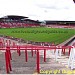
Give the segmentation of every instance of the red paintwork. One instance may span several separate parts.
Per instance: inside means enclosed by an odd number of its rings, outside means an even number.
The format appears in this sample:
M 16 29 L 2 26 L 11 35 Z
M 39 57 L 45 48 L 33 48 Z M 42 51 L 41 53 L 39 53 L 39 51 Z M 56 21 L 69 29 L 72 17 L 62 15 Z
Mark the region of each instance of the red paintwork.
M 44 62 L 46 62 L 46 51 L 49 50 L 56 49 L 54 50 L 59 49 L 60 50 L 61 48 L 63 52 L 65 55 L 65 51 L 68 47 L 69 51 L 69 55 L 70 53 L 71 48 L 75 47 L 75 46 L 44 46 L 30 45 L 16 45 L 14 41 L 13 43 L 13 46 L 10 46 L 9 44 L 5 47 L 6 46 L 1 47 L 0 50 L 5 50 L 6 51 L 5 54 L 6 68 L 6 72 L 9 73 L 10 73 L 11 69 L 12 71 L 11 65 L 11 61 L 10 60 L 12 59 L 11 54 L 11 50 L 17 50 L 17 51 L 20 57 L 21 54 L 20 51 L 23 50 L 25 51 L 25 59 L 27 63 L 28 59 L 28 55 L 27 51 L 30 50 L 31 50 L 32 55 L 33 57 L 33 50 L 35 50 L 35 53 L 37 57 L 36 58 L 36 62 L 37 66 L 36 64 L 36 69 L 39 74 L 40 70 L 40 67 L 39 69 L 40 65 L 40 57 L 39 52 L 40 50 L 44 50 Z M 7 40 L 6 43 L 8 42 Z M 10 41 L 9 40 L 9 42 L 10 42 Z M 2 43 L 2 42 L 1 41 L 1 43 Z

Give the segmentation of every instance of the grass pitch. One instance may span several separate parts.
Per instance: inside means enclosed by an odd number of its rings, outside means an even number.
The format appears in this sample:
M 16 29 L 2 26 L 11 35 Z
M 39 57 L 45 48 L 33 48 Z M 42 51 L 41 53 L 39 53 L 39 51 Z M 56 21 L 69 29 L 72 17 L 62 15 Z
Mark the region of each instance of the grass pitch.
M 50 43 L 55 42 L 53 43 L 57 44 L 61 43 L 68 39 L 74 35 L 75 35 L 75 30 L 73 29 L 67 29 L 53 28 L 43 28 L 39 27 L 41 28 L 10 28 L 0 29 L 0 34 L 11 36 L 18 38 L 24 38 L 22 39 L 28 40 L 40 42 L 52 42 Z

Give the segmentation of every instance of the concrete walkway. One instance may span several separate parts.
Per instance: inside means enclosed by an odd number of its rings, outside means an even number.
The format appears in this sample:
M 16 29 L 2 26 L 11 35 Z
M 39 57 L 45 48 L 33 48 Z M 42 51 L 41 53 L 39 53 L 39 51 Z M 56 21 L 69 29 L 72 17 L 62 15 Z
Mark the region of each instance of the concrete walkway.
M 36 56 L 35 52 L 33 57 L 31 56 L 31 52 L 28 52 L 28 62 L 25 62 L 25 55 L 23 51 L 21 53 L 21 56 L 18 56 L 17 52 L 12 53 L 12 61 L 11 59 L 12 67 L 12 71 L 9 73 L 14 74 L 31 74 L 35 73 L 36 69 Z M 40 52 L 40 72 L 42 73 L 44 72 L 41 72 L 41 70 L 45 70 L 46 71 L 51 70 L 52 71 L 52 75 L 53 74 L 55 70 L 60 70 L 60 74 L 61 74 L 63 70 L 70 70 L 70 69 L 66 67 L 67 61 L 68 61 L 68 57 L 67 56 L 63 56 L 59 59 L 57 60 L 59 61 L 55 61 L 54 56 L 56 55 L 53 55 L 49 50 L 47 53 L 47 58 L 45 63 L 43 60 L 43 51 Z M 6 74 L 5 67 L 5 60 L 4 53 L 2 54 L 0 54 L 0 74 Z M 62 63 L 61 61 L 62 59 Z

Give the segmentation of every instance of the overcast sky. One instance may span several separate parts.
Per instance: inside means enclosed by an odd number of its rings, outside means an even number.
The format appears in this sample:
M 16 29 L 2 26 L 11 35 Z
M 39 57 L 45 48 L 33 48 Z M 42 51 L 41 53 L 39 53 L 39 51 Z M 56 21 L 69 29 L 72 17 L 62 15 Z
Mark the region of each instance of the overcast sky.
M 26 16 L 30 18 L 30 19 L 41 20 L 72 20 L 70 21 L 74 20 L 75 22 L 75 14 L 74 16 L 75 12 L 75 5 L 73 1 L 74 0 L 0 0 L 0 17 L 2 17 L 8 15 L 15 15 Z

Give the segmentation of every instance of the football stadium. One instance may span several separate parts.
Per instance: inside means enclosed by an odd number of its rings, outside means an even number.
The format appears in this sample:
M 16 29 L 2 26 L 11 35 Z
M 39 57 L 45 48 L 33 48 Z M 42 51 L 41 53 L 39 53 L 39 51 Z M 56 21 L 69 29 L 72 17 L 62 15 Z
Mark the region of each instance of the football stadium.
M 6 36 L 14 37 L 15 38 L 20 38 L 18 39 L 23 38 L 21 39 L 26 40 L 34 42 L 44 42 L 55 43 L 56 45 L 61 43 L 65 41 L 71 37 L 75 35 L 75 21 L 46 21 L 45 23 L 43 22 L 44 23 L 41 22 L 32 20 L 27 18 L 28 17 L 20 16 L 14 16 L 8 15 L 10 16 L 7 16 L 0 18 L 0 29 L 1 27 L 0 32 L 1 36 L 2 34 Z
M 34 20 L 27 16 L 15 15 L 6 15 L 1 17 L 0 18 L 0 61 L 0 74 L 31 74 L 35 75 L 40 74 L 75 74 L 75 67 L 74 69 L 75 61 L 75 21 L 73 20 L 62 20 L 44 19 L 42 22 L 39 18 L 39 20 Z M 51 9 L 54 9 L 52 6 Z M 45 11 L 46 13 L 48 12 L 46 11 Z M 66 9 L 68 9 L 67 7 Z

